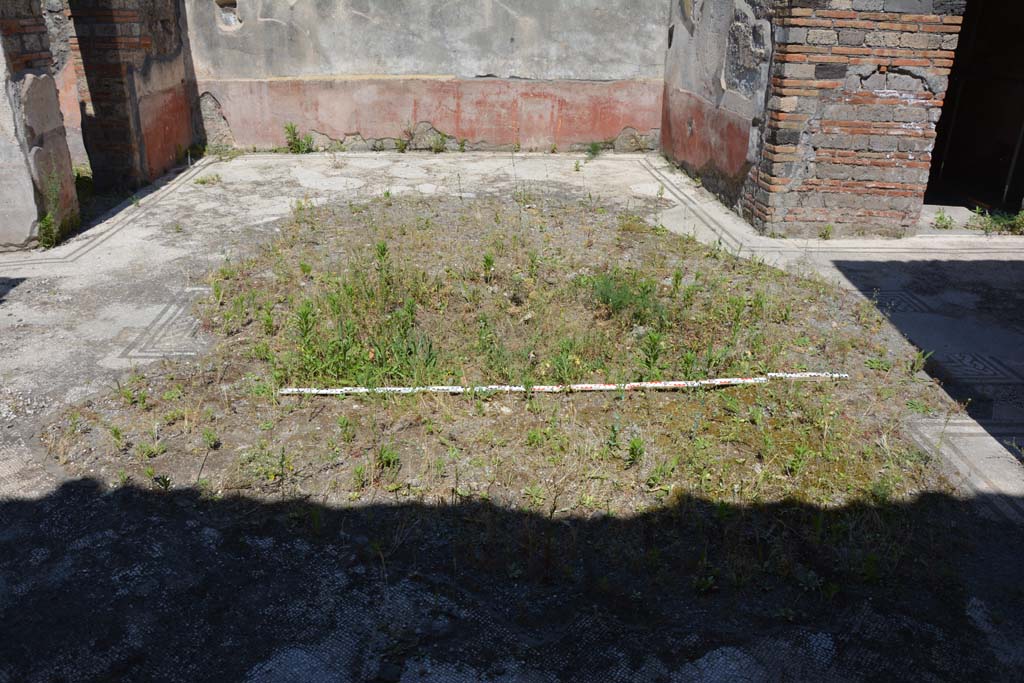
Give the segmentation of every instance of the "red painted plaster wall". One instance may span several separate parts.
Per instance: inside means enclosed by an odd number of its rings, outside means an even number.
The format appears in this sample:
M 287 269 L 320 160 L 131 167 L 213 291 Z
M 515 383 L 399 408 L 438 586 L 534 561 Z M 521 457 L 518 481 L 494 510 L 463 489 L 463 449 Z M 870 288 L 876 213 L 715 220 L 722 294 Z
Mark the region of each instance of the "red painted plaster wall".
M 418 122 L 428 122 L 448 136 L 497 146 L 519 144 L 523 150 L 548 149 L 554 144 L 566 150 L 570 145 L 613 140 L 627 127 L 645 134 L 660 127 L 663 85 L 658 80 L 597 81 L 539 81 L 492 79 L 464 79 L 441 77 L 346 78 L 200 81 L 199 92 L 209 92 L 216 98 L 239 146 L 273 147 L 283 144 L 284 123 L 293 122 L 303 131 L 315 131 L 339 140 L 347 134 L 359 134 L 366 138 L 400 138 Z
M 676 88 L 666 88 L 662 124 L 662 150 L 668 157 L 694 174 L 713 177 L 722 185 L 739 188 L 746 179 L 750 166 L 747 158 L 751 131 L 751 121 L 725 109 L 719 108 L 696 95 Z
M 157 178 L 176 164 L 181 152 L 189 147 L 193 140 L 191 104 L 183 86 L 176 87 L 147 95 L 139 101 L 139 116 L 141 127 L 147 176 L 151 180 Z

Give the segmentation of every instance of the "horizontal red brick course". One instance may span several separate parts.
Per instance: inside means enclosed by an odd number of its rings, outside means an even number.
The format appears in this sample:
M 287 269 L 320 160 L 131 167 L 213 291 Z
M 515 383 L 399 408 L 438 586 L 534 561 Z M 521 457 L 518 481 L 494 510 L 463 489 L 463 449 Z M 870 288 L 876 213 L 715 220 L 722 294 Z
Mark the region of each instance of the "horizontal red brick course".
M 788 225 L 807 233 L 815 223 L 889 225 L 906 225 L 917 220 L 935 138 L 935 113 L 944 103 L 944 87 L 956 54 L 946 37 L 959 34 L 963 17 L 931 13 L 860 11 L 851 7 L 788 7 L 778 2 L 774 24 L 782 28 L 773 57 L 763 147 L 740 204 L 749 218 L 771 232 L 771 225 Z

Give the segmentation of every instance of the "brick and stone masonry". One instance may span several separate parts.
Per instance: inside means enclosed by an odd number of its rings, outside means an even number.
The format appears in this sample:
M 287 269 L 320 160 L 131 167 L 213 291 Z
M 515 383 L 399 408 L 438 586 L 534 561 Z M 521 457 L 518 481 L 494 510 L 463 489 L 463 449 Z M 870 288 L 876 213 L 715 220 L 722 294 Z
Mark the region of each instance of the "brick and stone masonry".
M 142 184 L 155 179 L 172 167 L 194 140 L 193 112 L 198 106 L 198 99 L 193 92 L 195 78 L 188 71 L 182 9 L 179 0 L 68 0 L 67 15 L 74 25 L 70 41 L 82 112 L 83 136 L 96 181 L 100 184 L 119 186 Z
M 900 234 L 919 221 L 936 135 L 966 2 L 945 0 L 779 0 L 774 7 L 774 47 L 768 93 L 765 130 L 759 160 L 751 171 L 741 204 L 746 217 L 763 232 L 794 236 L 880 234 Z

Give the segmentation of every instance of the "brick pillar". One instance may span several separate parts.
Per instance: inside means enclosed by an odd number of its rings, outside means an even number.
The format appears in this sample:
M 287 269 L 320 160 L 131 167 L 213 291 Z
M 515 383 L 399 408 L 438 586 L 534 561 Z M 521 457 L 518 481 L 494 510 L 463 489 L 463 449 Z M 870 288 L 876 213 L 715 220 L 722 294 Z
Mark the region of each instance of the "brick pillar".
M 186 57 L 187 41 L 180 0 L 68 0 L 75 33 L 71 46 L 79 76 L 80 98 L 83 104 L 83 136 L 97 183 L 108 185 L 139 185 L 152 181 L 173 166 L 194 139 L 193 114 L 199 110 L 194 76 L 190 71 L 191 60 Z
M 927 184 L 936 131 L 952 65 L 965 3 L 961 0 L 775 0 L 775 51 L 771 68 L 766 129 L 762 152 L 743 203 L 748 218 L 762 231 L 797 236 L 817 236 L 829 226 L 833 235 L 900 234 L 918 221 Z
M 4 0 L 0 5 L 0 42 L 3 54 L 0 63 L 0 219 L 0 248 L 17 248 L 30 246 L 38 241 L 52 245 L 77 225 L 79 212 L 71 165 L 55 83 L 50 70 L 51 56 L 46 28 L 37 0 Z
M 147 180 L 142 161 L 141 141 L 138 128 L 137 103 L 133 88 L 133 64 L 144 60 L 144 51 L 150 44 L 149 39 L 141 36 L 140 15 L 138 9 L 114 9 L 118 7 L 133 6 L 134 2 L 114 2 L 106 0 L 70 0 L 69 11 L 75 34 L 71 39 L 71 48 L 77 73 L 81 75 L 78 82 L 83 114 L 82 121 L 83 136 L 96 183 L 105 187 L 137 186 Z

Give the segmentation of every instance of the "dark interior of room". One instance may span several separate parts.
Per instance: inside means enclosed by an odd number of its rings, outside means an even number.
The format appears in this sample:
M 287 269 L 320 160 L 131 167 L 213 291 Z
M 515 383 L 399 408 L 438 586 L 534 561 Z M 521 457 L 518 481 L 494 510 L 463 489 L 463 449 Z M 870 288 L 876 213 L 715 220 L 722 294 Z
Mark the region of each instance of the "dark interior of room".
M 1024 3 L 1001 0 L 971 0 L 968 5 L 937 138 L 926 201 L 933 204 L 959 205 L 1015 213 L 1021 209 L 1024 198 L 1024 53 L 1021 49 L 1020 38 L 1024 33 Z

